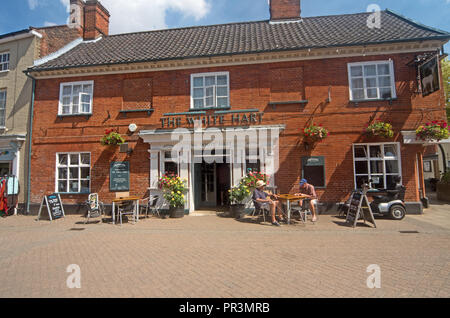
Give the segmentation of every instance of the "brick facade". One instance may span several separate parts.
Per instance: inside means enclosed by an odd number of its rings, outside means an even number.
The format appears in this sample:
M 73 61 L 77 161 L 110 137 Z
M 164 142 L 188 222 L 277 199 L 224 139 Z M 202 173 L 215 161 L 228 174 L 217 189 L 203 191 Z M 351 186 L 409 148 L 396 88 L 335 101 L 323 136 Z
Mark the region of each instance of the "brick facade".
M 318 190 L 321 202 L 338 202 L 346 199 L 354 187 L 354 173 L 352 144 L 378 141 L 365 139 L 363 131 L 367 124 L 378 118 L 391 121 L 395 131 L 395 137 L 384 142 L 401 142 L 401 150 L 403 183 L 407 188 L 406 201 L 420 202 L 416 164 L 417 158 L 425 149 L 420 145 L 403 145 L 400 130 L 415 130 L 424 120 L 445 119 L 443 90 L 423 98 L 417 94 L 416 69 L 407 65 L 417 54 L 398 54 L 394 55 L 356 57 L 274 63 L 141 73 L 37 80 L 34 113 L 31 178 L 31 202 L 39 203 L 44 194 L 55 192 L 55 161 L 57 152 L 91 152 L 91 192 L 98 192 L 103 202 L 111 202 L 115 194 L 109 191 L 109 168 L 112 161 L 130 160 L 131 195 L 144 196 L 149 186 L 149 145 L 144 143 L 136 134 L 128 134 L 128 125 L 135 122 L 141 130 L 162 128 L 160 119 L 164 113 L 190 111 L 190 76 L 194 73 L 217 72 L 229 71 L 230 89 L 230 102 L 232 110 L 256 108 L 265 113 L 262 125 L 285 124 L 287 129 L 280 135 L 280 169 L 275 178 L 281 192 L 296 192 L 302 170 L 301 158 L 309 156 L 324 156 L 326 164 L 326 188 Z M 392 101 L 361 102 L 357 105 L 349 100 L 349 89 L 347 63 L 367 61 L 379 61 L 393 59 L 394 64 L 397 99 Z M 58 104 L 61 82 L 94 80 L 93 116 L 58 117 Z M 142 102 L 141 83 L 151 83 L 153 112 L 149 117 L 146 112 L 123 115 L 119 113 L 130 100 L 131 92 L 135 86 L 137 99 Z M 118 149 L 101 146 L 99 142 L 106 128 L 117 128 L 135 151 L 130 155 L 120 154 Z M 330 136 L 313 148 L 305 148 L 302 131 L 311 121 L 330 129 Z M 86 200 L 86 195 L 62 195 L 64 203 L 79 203 Z M 289 101 L 308 99 L 308 104 L 268 105 L 272 101 Z M 232 125 L 228 118 L 224 126 Z M 331 91 L 331 102 L 326 101 Z M 133 87 L 133 79 L 138 83 Z

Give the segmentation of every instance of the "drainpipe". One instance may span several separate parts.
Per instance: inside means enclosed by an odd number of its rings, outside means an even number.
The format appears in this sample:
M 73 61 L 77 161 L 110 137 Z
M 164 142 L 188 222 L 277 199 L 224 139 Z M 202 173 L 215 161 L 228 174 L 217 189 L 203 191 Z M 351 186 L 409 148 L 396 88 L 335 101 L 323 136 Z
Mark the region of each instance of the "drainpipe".
M 443 165 L 444 171 L 442 172 L 446 173 L 448 168 L 447 166 L 447 162 L 446 155 L 445 151 L 442 145 L 443 144 L 439 144 L 439 147 L 442 153 L 443 161 Z
M 27 173 L 27 185 L 26 206 L 26 210 L 25 214 L 28 215 L 30 214 L 30 195 L 31 191 L 30 187 L 31 181 L 31 159 L 32 137 L 32 130 L 34 110 L 35 93 L 36 79 L 27 72 L 29 71 L 24 71 L 25 75 L 31 79 L 32 79 L 32 98 L 30 108 L 29 125 L 28 132 L 28 150 Z

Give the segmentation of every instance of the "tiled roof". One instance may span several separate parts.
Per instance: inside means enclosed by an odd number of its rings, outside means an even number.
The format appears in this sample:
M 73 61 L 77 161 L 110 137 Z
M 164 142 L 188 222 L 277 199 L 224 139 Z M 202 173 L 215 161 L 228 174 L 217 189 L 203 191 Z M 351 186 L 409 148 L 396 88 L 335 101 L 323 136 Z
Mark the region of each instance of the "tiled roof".
M 153 61 L 157 61 L 236 54 L 245 54 L 314 48 L 375 44 L 433 39 L 450 39 L 450 33 L 421 25 L 390 11 L 381 11 L 381 29 L 368 29 L 367 20 L 371 13 L 365 13 L 303 18 L 301 22 L 285 23 L 271 23 L 267 21 L 247 22 L 173 29 L 114 35 L 105 37 L 96 42 L 85 42 L 57 58 L 32 69 L 34 71 L 60 69 L 89 66 L 118 64 Z

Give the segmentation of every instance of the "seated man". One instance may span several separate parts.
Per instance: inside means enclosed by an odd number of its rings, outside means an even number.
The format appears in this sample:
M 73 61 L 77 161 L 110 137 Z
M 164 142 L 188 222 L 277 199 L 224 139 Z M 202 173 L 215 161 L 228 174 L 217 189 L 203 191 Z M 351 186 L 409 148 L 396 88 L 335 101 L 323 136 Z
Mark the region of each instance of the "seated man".
M 297 195 L 305 195 L 309 197 L 311 199 L 310 206 L 313 218 L 312 217 L 312 222 L 316 222 L 317 220 L 317 216 L 315 206 L 317 203 L 317 197 L 314 186 L 308 183 L 306 179 L 302 179 L 300 182 L 300 193 L 294 194 Z M 300 205 L 302 205 L 302 201 L 300 201 Z
M 262 181 L 261 180 L 256 183 L 256 188 L 254 192 L 253 191 L 253 195 L 252 199 L 257 206 L 258 204 L 267 203 L 270 205 L 270 208 L 272 220 L 272 225 L 276 226 L 280 226 L 280 225 L 277 221 L 275 215 L 275 210 L 279 211 L 278 212 L 278 215 L 281 221 L 285 221 L 284 220 L 282 216 L 282 210 L 280 202 L 272 200 L 270 195 L 264 191 L 266 184 Z M 272 196 L 275 200 L 277 197 L 276 195 L 272 195 Z M 260 205 L 256 207 L 259 208 L 262 206 Z

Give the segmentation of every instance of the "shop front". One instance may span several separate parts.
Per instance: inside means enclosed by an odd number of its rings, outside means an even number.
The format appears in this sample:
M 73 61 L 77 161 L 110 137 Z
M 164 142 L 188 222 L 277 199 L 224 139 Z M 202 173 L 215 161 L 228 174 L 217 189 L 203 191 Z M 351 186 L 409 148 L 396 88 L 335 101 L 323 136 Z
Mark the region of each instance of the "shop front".
M 228 206 L 228 190 L 239 183 L 242 178 L 250 171 L 256 171 L 266 173 L 272 177 L 268 186 L 275 187 L 276 183 L 275 176 L 278 170 L 279 144 L 280 133 L 285 129 L 285 125 L 274 125 L 272 126 L 234 127 L 222 128 L 200 128 L 188 129 L 184 128 L 169 130 L 141 131 L 139 135 L 145 143 L 149 144 L 150 162 L 150 194 L 162 197 L 158 182 L 160 177 L 167 173 L 179 175 L 188 185 L 189 191 L 185 208 L 186 213 L 204 209 L 215 209 Z M 164 207 L 164 202 L 160 202 L 161 206 Z

